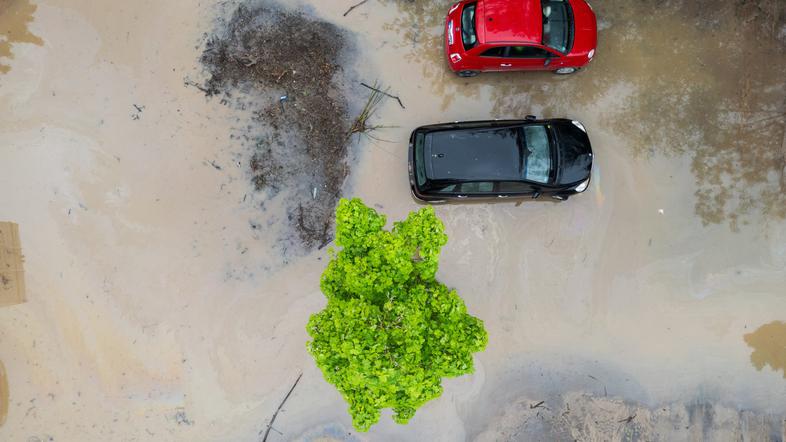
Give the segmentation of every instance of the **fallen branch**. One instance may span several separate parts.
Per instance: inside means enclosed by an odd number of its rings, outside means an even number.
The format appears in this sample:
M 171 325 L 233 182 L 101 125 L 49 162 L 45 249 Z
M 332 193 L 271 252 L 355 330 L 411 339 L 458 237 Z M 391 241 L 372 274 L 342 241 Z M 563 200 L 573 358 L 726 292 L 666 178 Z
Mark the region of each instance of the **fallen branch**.
M 366 3 L 369 0 L 363 0 L 358 3 L 350 7 L 343 15 L 343 16 L 347 16 L 351 11 L 360 6 Z
M 542 407 L 545 402 L 544 400 L 541 401 L 533 405 L 532 404 L 528 407 L 531 409 L 533 409 L 537 408 Z
M 400 98 L 397 96 L 392 95 L 384 91 L 378 89 L 374 87 L 368 85 L 362 82 L 360 84 L 365 87 L 385 95 L 391 98 L 396 99 L 402 108 L 402 109 L 406 109 L 402 102 Z
M 384 92 L 375 87 L 369 87 L 372 91 L 360 114 L 353 123 L 347 136 L 350 137 L 356 133 L 369 135 L 369 133 L 384 126 L 368 126 L 368 121 L 376 111 L 383 97 Z
M 262 442 L 266 442 L 270 431 L 275 420 L 279 412 L 295 388 L 302 376 L 301 372 L 285 397 L 284 398 L 276 410 L 267 426 L 267 430 L 266 430 L 262 439 Z

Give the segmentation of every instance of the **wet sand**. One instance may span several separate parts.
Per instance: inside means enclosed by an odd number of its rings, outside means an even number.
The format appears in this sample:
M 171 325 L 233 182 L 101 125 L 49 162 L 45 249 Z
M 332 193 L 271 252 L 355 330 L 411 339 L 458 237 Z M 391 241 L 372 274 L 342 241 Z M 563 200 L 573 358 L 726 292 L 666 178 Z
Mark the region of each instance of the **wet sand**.
M 760 118 L 783 110 L 784 95 L 782 44 L 721 20 L 717 28 L 691 32 L 684 45 L 669 50 L 667 35 L 686 33 L 700 18 L 674 6 L 663 18 L 632 21 L 641 5 L 598 4 L 601 48 L 589 69 L 569 78 L 533 73 L 460 79 L 448 74 L 436 48 L 444 4 L 371 2 L 342 17 L 349 5 L 338 1 L 292 3 L 355 33 L 360 49 L 353 69 L 368 83 L 377 78 L 403 100 L 406 109 L 388 100 L 377 115 L 383 142 L 361 138 L 351 146 L 355 159 L 343 194 L 358 196 L 396 220 L 419 206 L 410 198 L 406 173 L 406 141 L 412 128 L 429 122 L 534 115 L 577 117 L 589 130 L 597 160 L 589 192 L 561 204 L 545 202 L 437 207 L 451 237 L 443 252 L 439 277 L 463 296 L 471 313 L 483 319 L 490 334 L 488 349 L 477 356 L 476 374 L 446 381 L 443 396 L 421 408 L 408 426 L 392 424 L 387 413 L 367 435 L 354 432 L 340 395 L 324 381 L 305 349 L 307 317 L 325 304 L 317 284 L 326 255 L 320 250 L 282 265 L 275 243 L 276 227 L 283 221 L 275 205 L 261 212 L 245 165 L 251 156 L 231 137 L 249 123 L 251 115 L 209 99 L 183 79 L 204 80 L 198 57 L 219 8 L 196 1 L 103 4 L 81 1 L 39 1 L 27 28 L 43 44 L 14 44 L 0 83 L 0 219 L 19 223 L 25 252 L 27 303 L 0 309 L 0 350 L 13 394 L 0 440 L 256 440 L 298 373 L 305 373 L 277 421 L 270 440 L 520 440 L 521 435 L 568 435 L 588 440 L 625 440 L 659 431 L 677 441 L 740 436 L 783 438 L 786 389 L 783 370 L 771 362 L 757 367 L 746 337 L 768 323 L 786 320 L 786 235 L 777 151 L 783 148 L 783 120 L 777 118 L 742 144 L 726 143 L 730 133 L 712 134 L 716 127 L 744 117 L 724 109 L 729 102 Z M 752 68 L 750 92 L 739 86 L 744 72 L 719 65 L 703 71 L 689 61 L 763 41 L 760 50 L 772 54 L 771 70 Z M 717 47 L 728 31 L 746 43 L 733 49 Z M 755 157 L 739 160 L 745 146 L 760 146 Z M 733 186 L 724 194 L 722 183 L 745 181 L 751 190 Z M 634 43 L 662 32 L 644 50 Z M 605 409 L 597 426 L 584 418 Z M 567 421 L 559 417 L 567 405 L 576 412 Z M 673 423 L 692 428 L 668 434 Z M 671 69 L 657 61 L 671 55 Z M 542 401 L 550 410 L 528 407 Z

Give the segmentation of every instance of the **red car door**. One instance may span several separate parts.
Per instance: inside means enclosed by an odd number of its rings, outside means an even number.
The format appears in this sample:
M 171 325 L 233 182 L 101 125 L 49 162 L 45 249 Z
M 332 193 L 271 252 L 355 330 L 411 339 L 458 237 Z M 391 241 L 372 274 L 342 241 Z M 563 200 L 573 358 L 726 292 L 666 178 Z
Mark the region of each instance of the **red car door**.
M 535 46 L 520 45 L 509 47 L 507 60 L 511 65 L 511 70 L 526 70 L 530 71 L 543 70 L 553 70 L 552 63 L 560 59 L 545 49 Z
M 514 70 L 514 63 L 506 55 L 509 51 L 509 46 L 489 46 L 481 49 L 480 55 L 478 57 L 482 66 L 481 70 L 485 72 L 494 71 L 507 71 Z

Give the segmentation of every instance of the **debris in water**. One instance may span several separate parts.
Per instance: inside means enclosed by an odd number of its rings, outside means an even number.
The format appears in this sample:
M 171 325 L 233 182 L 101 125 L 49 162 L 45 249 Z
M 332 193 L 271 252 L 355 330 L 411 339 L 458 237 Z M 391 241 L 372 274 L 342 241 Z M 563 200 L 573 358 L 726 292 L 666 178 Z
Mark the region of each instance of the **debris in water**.
M 179 425 L 186 425 L 191 426 L 194 422 L 190 420 L 187 416 L 183 407 L 179 407 L 178 409 L 177 407 L 174 417 L 175 422 Z
M 300 373 L 290 389 L 274 413 L 270 421 L 267 425 L 267 428 L 261 441 L 264 442 L 267 440 L 270 430 L 274 428 L 272 426 L 279 412 L 285 403 L 286 402 L 297 385 L 302 376 L 302 373 Z
M 233 138 L 241 141 L 250 159 L 250 179 L 255 191 L 265 200 L 282 197 L 279 193 L 287 193 L 283 200 L 290 225 L 282 234 L 282 245 L 294 242 L 301 246 L 288 248 L 301 253 L 317 247 L 328 239 L 333 220 L 333 212 L 349 169 L 346 158 L 350 123 L 347 99 L 348 74 L 340 64 L 346 60 L 348 42 L 348 33 L 330 23 L 319 20 L 304 13 L 285 9 L 269 2 L 239 5 L 227 21 L 219 22 L 214 36 L 208 39 L 201 60 L 210 76 L 200 88 L 209 96 L 220 95 L 223 103 L 242 110 L 250 103 L 268 103 L 253 112 L 254 124 L 244 124 Z M 309 181 L 324 183 L 324 196 L 315 199 Z M 287 91 L 271 101 L 270 91 Z M 295 102 L 284 111 L 284 102 Z M 252 64 L 252 58 L 266 61 Z
M 358 3 L 351 6 L 351 7 L 342 15 L 346 17 L 348 14 L 356 8 L 366 3 L 369 0 L 363 0 Z

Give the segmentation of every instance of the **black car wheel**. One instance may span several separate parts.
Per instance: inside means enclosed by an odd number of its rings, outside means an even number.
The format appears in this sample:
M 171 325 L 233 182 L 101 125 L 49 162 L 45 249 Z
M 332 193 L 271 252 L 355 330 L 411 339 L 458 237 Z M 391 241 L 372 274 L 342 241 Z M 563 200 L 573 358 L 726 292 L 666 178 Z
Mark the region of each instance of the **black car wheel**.
M 459 77 L 466 78 L 477 76 L 479 73 L 479 71 L 467 70 L 462 70 L 464 71 L 459 71 L 457 74 Z

